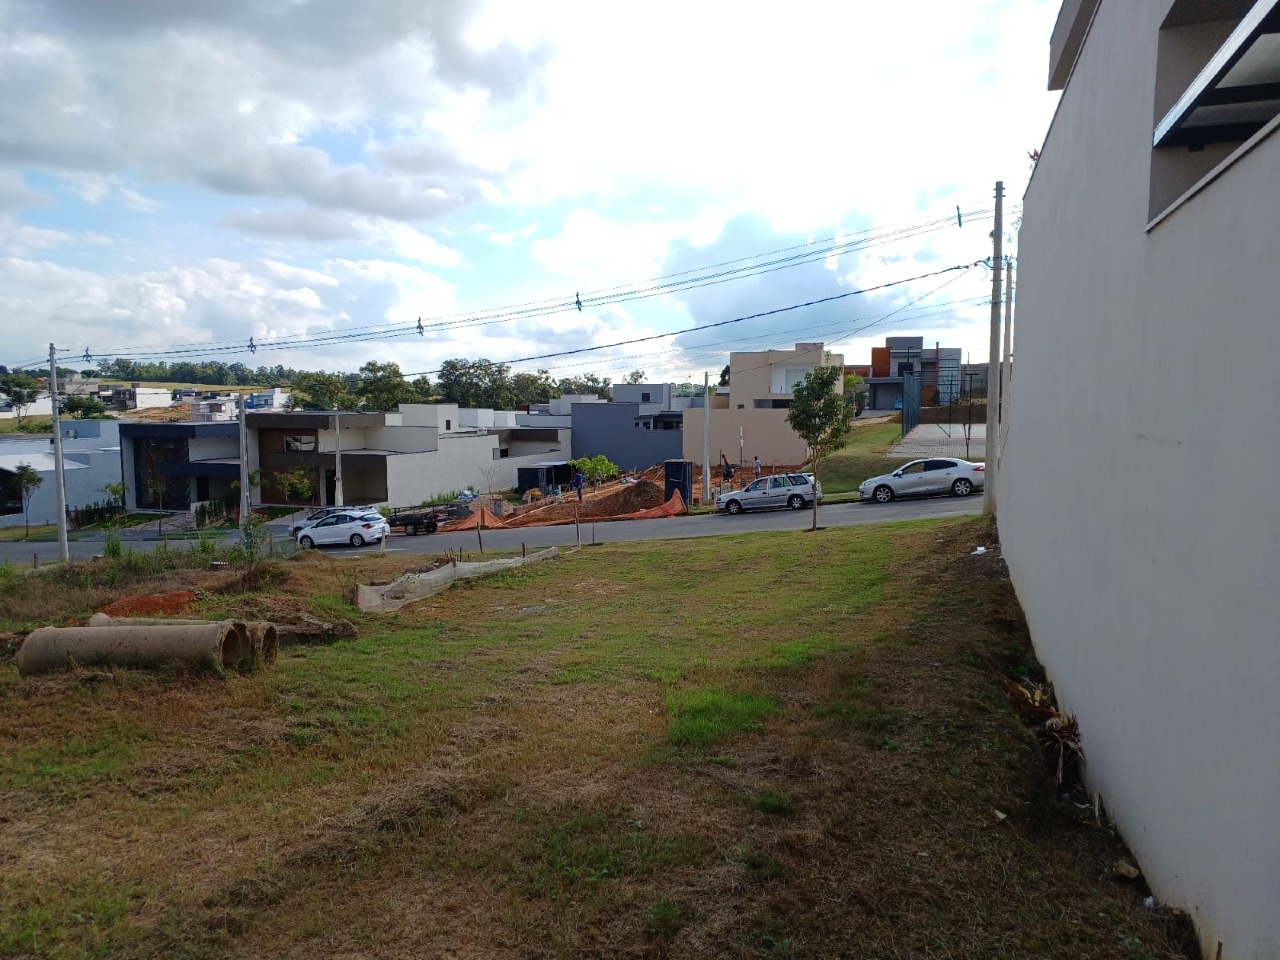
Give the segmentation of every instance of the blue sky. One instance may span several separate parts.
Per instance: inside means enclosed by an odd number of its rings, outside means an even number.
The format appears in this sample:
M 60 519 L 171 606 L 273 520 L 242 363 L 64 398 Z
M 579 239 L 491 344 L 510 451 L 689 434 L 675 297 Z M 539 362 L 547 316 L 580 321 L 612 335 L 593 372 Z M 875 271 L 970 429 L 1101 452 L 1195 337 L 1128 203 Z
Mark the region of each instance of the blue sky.
M 40 357 L 51 339 L 72 358 L 118 352 L 149 360 L 188 347 L 193 358 L 352 371 L 368 360 L 397 360 L 406 372 L 432 371 L 450 357 L 505 360 L 652 336 L 904 279 L 988 256 L 990 222 L 975 214 L 963 228 L 938 220 L 989 207 L 993 182 L 1002 177 L 1016 205 L 1057 100 L 1045 90 L 1047 43 L 1058 5 L 1048 0 L 917 0 L 911 4 L 656 3 L 627 11 L 608 4 L 392 0 L 360 5 L 331 0 L 142 4 L 127 0 L 0 0 L 0 364 Z M 824 339 L 857 363 L 887 334 L 914 333 L 982 355 L 990 277 L 981 267 L 726 327 L 518 366 L 620 378 L 639 367 L 655 380 L 697 379 L 727 362 L 728 352 Z M 306 342 L 329 335 L 585 295 L 805 243 L 820 254 L 807 264 L 698 288 L 479 325 L 463 322 L 419 336 L 339 343 Z M 861 237 L 882 242 L 823 258 L 824 243 Z M 267 348 L 254 355 L 216 351 L 250 339 Z M 882 234 L 931 222 L 932 228 L 893 238 Z

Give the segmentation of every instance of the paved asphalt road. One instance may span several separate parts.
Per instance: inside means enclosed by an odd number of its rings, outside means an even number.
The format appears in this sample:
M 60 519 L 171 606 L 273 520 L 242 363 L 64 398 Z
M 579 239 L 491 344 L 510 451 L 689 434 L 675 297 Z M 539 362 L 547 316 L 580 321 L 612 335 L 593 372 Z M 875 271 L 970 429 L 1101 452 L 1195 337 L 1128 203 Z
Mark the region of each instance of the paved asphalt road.
M 729 516 L 724 514 L 689 516 L 647 521 L 620 521 L 581 525 L 582 543 L 674 539 L 766 531 L 807 529 L 811 522 L 811 510 L 785 510 Z M 975 496 L 962 500 L 949 497 L 878 504 L 857 502 L 822 506 L 819 511 L 819 525 L 825 527 L 849 526 L 894 521 L 980 514 L 983 498 Z M 524 544 L 530 549 L 574 545 L 577 537 L 573 524 L 561 526 L 483 531 L 484 546 L 489 549 L 515 549 Z M 438 553 L 450 548 L 472 551 L 478 547 L 475 530 L 408 537 L 397 533 L 387 542 L 388 553 Z M 37 554 L 42 565 L 58 559 L 57 542 L 4 542 L 0 544 L 0 561 L 29 566 Z M 102 540 L 72 540 L 70 546 L 72 558 L 87 558 L 102 552 Z M 134 550 L 147 551 L 156 548 L 158 540 L 139 540 L 128 543 Z M 340 556 L 377 549 L 371 546 L 358 551 L 347 548 L 325 548 L 325 553 Z M 170 540 L 170 547 L 186 548 L 193 540 Z M 287 538 L 287 530 L 274 525 L 277 536 Z

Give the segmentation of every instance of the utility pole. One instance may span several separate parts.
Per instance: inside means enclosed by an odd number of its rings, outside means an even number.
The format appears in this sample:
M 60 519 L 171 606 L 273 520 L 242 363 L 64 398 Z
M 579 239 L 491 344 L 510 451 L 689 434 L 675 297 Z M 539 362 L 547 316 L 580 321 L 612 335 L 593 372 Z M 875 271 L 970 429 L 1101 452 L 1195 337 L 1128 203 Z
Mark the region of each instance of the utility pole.
M 240 514 L 242 535 L 247 545 L 250 537 L 251 507 L 251 495 L 249 487 L 249 469 L 247 423 L 247 397 L 242 391 L 239 396 L 238 421 L 239 425 L 240 477 Z
M 1005 295 L 1005 308 L 1003 342 L 1003 357 L 1000 378 L 1000 413 L 998 430 L 999 436 L 999 445 L 997 449 L 997 465 L 999 468 L 1003 452 L 1003 439 L 1007 435 L 1010 405 L 1009 389 L 1011 358 L 1011 333 L 1013 318 L 1015 286 L 1015 266 L 1013 257 L 1010 257 L 1008 263 L 1007 289 Z
M 344 500 L 342 468 L 341 426 L 340 421 L 341 411 L 335 411 L 335 432 L 336 436 L 335 459 L 335 489 L 334 506 L 341 507 L 345 505 Z
M 709 373 L 704 371 L 704 419 L 703 442 L 702 473 L 703 477 L 702 502 L 705 506 L 710 501 L 711 488 L 710 465 L 710 434 L 709 430 L 710 408 Z
M 996 499 L 995 486 L 997 478 L 996 445 L 998 426 L 998 397 L 993 404 L 992 383 L 999 383 L 1001 314 L 1002 260 L 1002 244 L 1003 232 L 1002 213 L 1004 189 L 1002 181 L 997 181 L 995 188 L 995 200 L 992 267 L 993 271 L 990 330 L 989 356 L 987 378 L 987 403 L 984 495 L 983 514 L 994 514 L 996 510 Z
M 50 375 L 49 381 L 52 412 L 52 423 L 54 450 L 57 517 L 60 557 L 63 562 L 69 562 L 69 550 L 64 469 L 57 377 L 56 356 L 56 346 L 50 342 L 49 349 Z

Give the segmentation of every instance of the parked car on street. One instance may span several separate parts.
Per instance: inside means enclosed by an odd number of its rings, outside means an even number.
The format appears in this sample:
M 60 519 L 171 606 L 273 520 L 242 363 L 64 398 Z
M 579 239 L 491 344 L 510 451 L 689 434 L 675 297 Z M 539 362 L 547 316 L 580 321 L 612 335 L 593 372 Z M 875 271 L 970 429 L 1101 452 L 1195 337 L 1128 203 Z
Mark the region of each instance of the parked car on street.
M 293 523 L 290 528 L 290 534 L 296 537 L 299 531 L 314 524 L 327 517 L 347 511 L 351 508 L 339 507 L 330 507 L 315 510 L 302 519 Z
M 985 481 L 985 464 L 952 458 L 928 458 L 910 462 L 892 473 L 869 478 L 859 486 L 860 500 L 886 503 L 900 497 L 948 494 L 962 497 L 983 489 Z
M 320 545 L 345 544 L 356 547 L 386 539 L 391 529 L 380 513 L 362 510 L 354 510 L 331 514 L 300 530 L 297 535 L 297 543 L 306 550 Z
M 799 473 L 786 473 L 761 477 L 739 490 L 735 490 L 719 495 L 715 501 L 717 510 L 737 515 L 745 510 L 785 507 L 796 510 L 812 505 L 815 495 L 820 503 L 823 497 L 821 484 L 817 482 L 813 474 Z

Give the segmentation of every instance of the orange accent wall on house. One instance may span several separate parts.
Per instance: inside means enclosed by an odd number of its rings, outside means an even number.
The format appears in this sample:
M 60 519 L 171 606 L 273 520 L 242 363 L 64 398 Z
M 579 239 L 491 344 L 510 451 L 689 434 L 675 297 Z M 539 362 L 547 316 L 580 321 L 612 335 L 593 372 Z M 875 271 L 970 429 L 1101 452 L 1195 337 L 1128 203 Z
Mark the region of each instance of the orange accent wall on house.
M 890 348 L 886 346 L 884 347 L 873 347 L 871 351 L 872 359 L 871 368 L 872 366 L 872 377 L 885 377 L 890 376 Z

